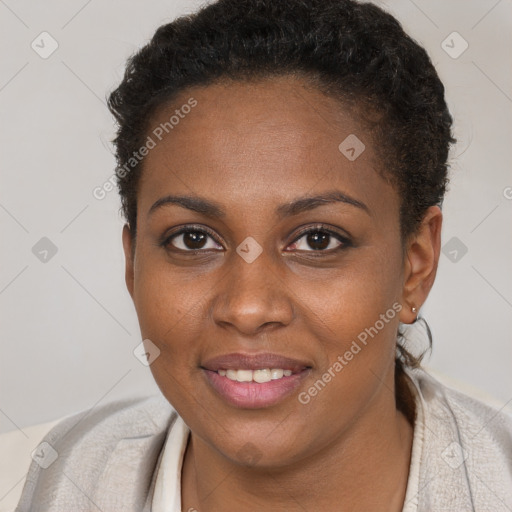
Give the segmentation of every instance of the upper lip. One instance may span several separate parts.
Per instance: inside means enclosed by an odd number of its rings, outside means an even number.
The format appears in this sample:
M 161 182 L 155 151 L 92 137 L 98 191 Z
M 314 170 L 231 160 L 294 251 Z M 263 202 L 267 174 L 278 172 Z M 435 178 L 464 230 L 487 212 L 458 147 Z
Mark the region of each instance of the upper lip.
M 276 368 L 286 370 L 290 370 L 293 372 L 298 372 L 311 366 L 308 362 L 302 361 L 271 353 L 248 354 L 238 353 L 232 353 L 215 357 L 208 360 L 201 365 L 202 368 L 213 371 L 233 369 L 249 369 L 253 370 L 269 368 L 269 369 Z

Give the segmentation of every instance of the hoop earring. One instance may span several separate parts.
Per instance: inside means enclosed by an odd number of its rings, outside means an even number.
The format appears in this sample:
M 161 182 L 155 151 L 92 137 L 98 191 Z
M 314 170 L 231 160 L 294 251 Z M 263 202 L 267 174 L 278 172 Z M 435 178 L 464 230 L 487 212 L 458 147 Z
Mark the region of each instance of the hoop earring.
M 429 349 L 431 353 L 433 346 L 433 338 L 431 330 L 428 323 L 424 317 L 418 317 L 417 320 L 420 320 L 423 324 L 425 328 L 429 342 Z

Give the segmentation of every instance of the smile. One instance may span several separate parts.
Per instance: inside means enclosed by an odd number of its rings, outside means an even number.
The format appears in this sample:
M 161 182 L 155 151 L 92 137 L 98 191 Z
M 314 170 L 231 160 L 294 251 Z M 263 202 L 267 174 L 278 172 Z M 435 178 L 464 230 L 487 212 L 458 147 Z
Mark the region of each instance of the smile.
M 293 393 L 310 373 L 312 365 L 307 361 L 302 361 L 273 354 L 228 354 L 211 359 L 200 366 L 207 383 L 214 393 L 226 403 L 237 408 L 253 409 L 270 407 L 283 401 Z
M 278 380 L 292 375 L 292 370 L 276 368 L 270 369 L 266 368 L 264 369 L 259 369 L 255 370 L 247 369 L 237 369 L 239 370 L 229 369 L 225 370 L 221 369 L 216 372 L 221 376 L 226 377 L 232 381 L 245 382 L 249 382 L 264 383 L 269 382 L 272 380 Z

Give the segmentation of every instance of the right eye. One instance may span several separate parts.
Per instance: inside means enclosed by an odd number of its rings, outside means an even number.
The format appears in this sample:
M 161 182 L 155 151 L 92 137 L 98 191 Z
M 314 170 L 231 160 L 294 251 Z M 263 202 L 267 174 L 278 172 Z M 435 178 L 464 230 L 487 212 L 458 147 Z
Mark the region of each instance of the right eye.
M 216 242 L 215 235 L 205 228 L 185 227 L 166 237 L 161 245 L 171 250 L 177 249 L 175 250 L 186 252 L 203 251 L 218 250 L 222 250 L 222 246 Z

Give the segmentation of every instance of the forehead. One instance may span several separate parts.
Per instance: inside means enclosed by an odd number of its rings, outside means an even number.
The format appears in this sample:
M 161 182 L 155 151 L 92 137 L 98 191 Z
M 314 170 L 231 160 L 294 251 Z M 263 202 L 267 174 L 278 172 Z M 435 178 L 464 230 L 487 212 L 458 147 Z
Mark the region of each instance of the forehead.
M 380 176 L 372 138 L 357 118 L 337 101 L 297 78 L 280 77 L 256 82 L 227 82 L 187 89 L 169 104 L 163 105 L 155 112 L 148 133 L 155 141 L 155 146 L 145 158 L 139 190 L 139 204 L 147 210 L 155 200 L 166 193 L 184 193 L 218 198 L 223 203 L 240 209 L 241 205 L 261 207 L 263 203 L 282 202 L 308 193 L 336 188 L 370 205 L 373 210 L 393 205 L 397 198 L 395 192 Z M 182 108 L 195 103 L 193 108 Z

